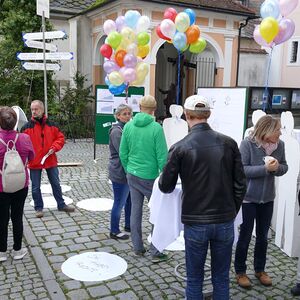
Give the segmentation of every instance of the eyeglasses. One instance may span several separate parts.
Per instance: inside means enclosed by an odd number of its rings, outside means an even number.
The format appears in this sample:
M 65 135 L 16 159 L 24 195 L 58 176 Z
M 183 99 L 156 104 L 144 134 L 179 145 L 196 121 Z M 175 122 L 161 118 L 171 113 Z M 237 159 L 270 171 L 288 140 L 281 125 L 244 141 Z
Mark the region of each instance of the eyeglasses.
M 125 113 L 121 113 L 120 115 L 124 116 L 133 114 L 130 112 L 123 112 Z

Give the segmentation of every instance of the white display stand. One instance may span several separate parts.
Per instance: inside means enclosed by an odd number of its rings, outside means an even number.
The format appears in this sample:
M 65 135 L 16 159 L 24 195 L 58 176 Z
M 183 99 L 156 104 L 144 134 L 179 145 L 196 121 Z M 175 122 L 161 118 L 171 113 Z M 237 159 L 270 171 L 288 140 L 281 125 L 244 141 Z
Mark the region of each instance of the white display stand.
M 299 173 L 300 155 L 300 146 L 297 140 L 293 137 L 294 119 L 291 112 L 283 112 L 281 116 L 281 125 L 283 129 L 281 138 L 285 144 L 285 148 L 286 160 L 289 168 L 287 173 L 278 179 L 278 196 L 276 200 L 278 201 L 277 206 L 276 227 L 275 244 L 283 250 L 288 255 L 293 257 L 295 256 L 299 256 L 300 250 L 300 217 L 298 216 L 299 208 L 297 194 L 297 178 Z
M 260 110 L 255 110 L 254 112 L 253 110 L 252 117 L 252 122 L 253 126 L 249 128 L 247 128 L 244 134 L 244 138 L 248 137 L 251 132 L 254 128 L 254 127 L 257 122 L 262 116 L 266 115 L 266 113 L 264 111 Z
M 73 256 L 69 258 L 62 264 L 61 269 L 64 274 L 69 277 L 75 280 L 82 281 L 99 281 L 108 280 L 121 275 L 126 272 L 127 268 L 127 264 L 125 260 L 119 256 L 111 254 L 104 252 L 86 252 L 81 254 Z
M 240 145 L 243 138 L 245 126 L 247 101 L 246 100 L 246 88 L 198 88 L 197 94 L 203 96 L 208 99 L 213 108 L 211 111 L 211 115 L 208 121 L 211 127 L 215 130 L 231 137 Z
M 163 124 L 163 128 L 167 144 L 168 149 L 174 144 L 185 137 L 188 133 L 188 125 L 186 121 L 182 119 L 181 120 L 182 113 L 183 115 L 183 110 L 182 106 L 174 104 L 170 106 L 170 113 L 172 117 L 164 119 Z

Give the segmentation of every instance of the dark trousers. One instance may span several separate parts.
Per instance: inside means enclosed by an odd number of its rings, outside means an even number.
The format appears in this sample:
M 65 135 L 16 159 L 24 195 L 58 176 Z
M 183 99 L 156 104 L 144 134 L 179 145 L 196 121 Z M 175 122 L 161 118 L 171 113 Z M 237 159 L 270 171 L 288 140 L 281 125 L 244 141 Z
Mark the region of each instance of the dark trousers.
M 12 221 L 13 233 L 13 242 L 14 240 L 13 248 L 16 252 L 21 249 L 23 232 L 23 217 L 24 205 L 28 192 L 28 187 L 20 190 L 14 193 L 8 193 L 0 192 L 0 252 L 7 252 L 8 225 L 10 217 Z
M 235 260 L 234 264 L 236 273 L 239 274 L 246 273 L 247 266 L 246 263 L 249 245 L 251 240 L 254 223 L 254 219 L 256 222 L 256 237 L 254 253 L 254 272 L 260 272 L 264 271 L 266 262 L 266 257 L 268 242 L 268 232 L 270 225 L 272 217 L 273 211 L 273 202 L 269 202 L 265 204 L 247 203 L 243 203 L 242 206 L 243 223 L 241 224 L 239 237 L 236 248 L 235 256 Z

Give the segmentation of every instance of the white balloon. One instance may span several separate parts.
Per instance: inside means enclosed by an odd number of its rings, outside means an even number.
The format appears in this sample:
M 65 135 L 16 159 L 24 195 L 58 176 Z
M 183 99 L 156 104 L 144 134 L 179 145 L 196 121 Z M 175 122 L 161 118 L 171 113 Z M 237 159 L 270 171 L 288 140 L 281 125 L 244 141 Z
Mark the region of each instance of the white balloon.
M 150 21 L 149 17 L 145 16 L 141 16 L 138 21 L 137 24 L 136 29 L 137 33 L 145 31 L 147 31 L 150 25 Z
M 109 35 L 110 32 L 115 31 L 116 31 L 116 25 L 114 21 L 109 19 L 110 20 L 107 20 L 104 22 L 103 29 L 106 34 Z

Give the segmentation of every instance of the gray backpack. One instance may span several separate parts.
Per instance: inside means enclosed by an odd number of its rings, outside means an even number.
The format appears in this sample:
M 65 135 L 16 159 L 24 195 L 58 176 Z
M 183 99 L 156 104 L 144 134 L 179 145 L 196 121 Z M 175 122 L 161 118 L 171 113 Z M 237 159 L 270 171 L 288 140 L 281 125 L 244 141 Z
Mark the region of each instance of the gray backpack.
M 4 157 L 2 170 L 0 172 L 2 176 L 2 180 L 3 192 L 9 193 L 13 193 L 20 190 L 24 188 L 26 181 L 26 170 L 22 160 L 15 146 L 17 140 L 19 135 L 17 134 L 14 141 L 10 140 L 6 143 L 0 138 L 1 143 L 6 146 L 6 151 Z M 9 147 L 11 144 L 11 148 Z

